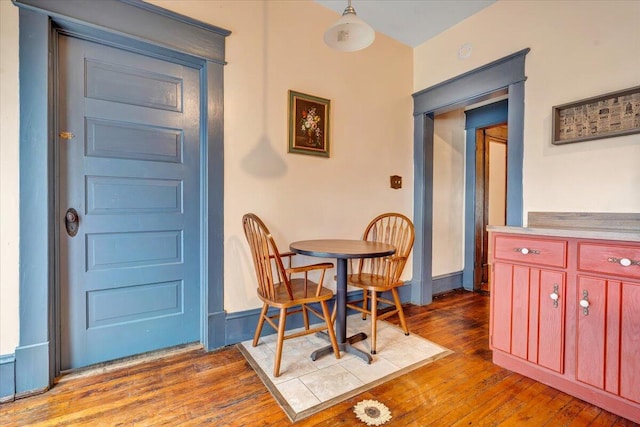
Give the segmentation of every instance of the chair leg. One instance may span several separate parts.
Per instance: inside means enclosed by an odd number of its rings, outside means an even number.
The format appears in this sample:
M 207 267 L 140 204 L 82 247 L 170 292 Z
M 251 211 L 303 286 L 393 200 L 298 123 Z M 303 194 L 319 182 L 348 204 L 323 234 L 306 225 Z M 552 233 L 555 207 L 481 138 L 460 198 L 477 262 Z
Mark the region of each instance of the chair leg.
M 327 324 L 327 332 L 329 336 L 334 352 L 336 359 L 340 359 L 341 357 L 337 341 L 335 334 L 333 323 L 331 320 L 331 316 L 329 311 L 327 301 L 321 301 L 321 305 L 324 317 Z
M 402 328 L 404 332 L 407 337 L 409 335 L 409 331 L 407 325 L 400 299 L 396 288 L 392 288 L 392 293 Z
M 306 304 L 302 304 L 302 309 L 304 326 L 305 330 L 308 330 L 309 328 L 309 323 L 308 310 Z
M 264 303 L 261 311 L 257 327 L 254 335 L 253 344 L 252 342 L 253 347 L 256 347 L 258 343 L 265 319 L 268 309 L 268 304 Z
M 371 354 L 376 354 L 376 349 L 377 327 L 377 310 L 378 296 L 377 292 L 372 290 L 371 293 L 371 321 L 372 325 L 371 348 Z
M 337 302 L 334 302 L 333 309 L 331 315 L 331 321 L 334 326 L 336 321 L 337 315 Z
M 366 318 L 367 314 L 366 314 L 365 310 L 367 310 L 368 304 L 368 300 L 367 302 L 368 296 L 368 292 L 365 288 L 363 291 L 363 303 L 362 307 L 363 309 L 362 316 L 362 320 L 366 320 Z
M 274 363 L 274 377 L 278 377 L 280 368 L 282 352 L 283 348 L 284 337 L 286 322 L 286 318 L 287 308 L 281 308 L 279 318 L 277 335 L 276 352 Z

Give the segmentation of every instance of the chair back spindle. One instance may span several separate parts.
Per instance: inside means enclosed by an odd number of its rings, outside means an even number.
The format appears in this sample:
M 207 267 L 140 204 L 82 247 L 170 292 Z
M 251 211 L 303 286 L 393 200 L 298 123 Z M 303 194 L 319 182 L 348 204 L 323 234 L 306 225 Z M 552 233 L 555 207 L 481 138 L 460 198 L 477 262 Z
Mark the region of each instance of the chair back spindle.
M 243 225 L 246 237 L 250 247 L 258 281 L 258 290 L 265 298 L 272 299 L 276 298 L 276 284 L 285 284 L 289 297 L 293 299 L 290 283 L 290 275 L 286 273 L 285 268 L 274 240 L 269 231 L 260 218 L 253 214 L 248 214 L 243 217 Z M 273 280 L 277 276 L 277 281 Z
M 382 258 L 360 259 L 359 264 L 358 273 L 369 273 L 377 276 L 382 277 L 391 282 L 399 281 L 406 262 L 413 246 L 415 235 L 412 223 L 408 217 L 398 213 L 386 213 L 380 215 L 372 220 L 366 229 L 363 236 L 363 240 L 373 241 L 390 244 L 396 247 L 396 253 L 392 256 L 397 262 L 389 262 L 389 258 Z

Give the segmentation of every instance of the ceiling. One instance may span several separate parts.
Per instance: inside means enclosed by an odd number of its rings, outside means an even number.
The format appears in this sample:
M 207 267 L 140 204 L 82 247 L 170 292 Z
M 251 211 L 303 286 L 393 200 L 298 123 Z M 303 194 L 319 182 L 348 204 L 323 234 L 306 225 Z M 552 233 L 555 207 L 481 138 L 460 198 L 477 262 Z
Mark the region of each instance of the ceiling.
M 374 28 L 376 32 L 382 33 L 411 47 L 415 47 L 453 26 L 495 2 L 495 0 L 352 0 L 352 4 L 358 16 Z M 341 14 L 347 6 L 348 0 L 314 0 L 318 3 Z

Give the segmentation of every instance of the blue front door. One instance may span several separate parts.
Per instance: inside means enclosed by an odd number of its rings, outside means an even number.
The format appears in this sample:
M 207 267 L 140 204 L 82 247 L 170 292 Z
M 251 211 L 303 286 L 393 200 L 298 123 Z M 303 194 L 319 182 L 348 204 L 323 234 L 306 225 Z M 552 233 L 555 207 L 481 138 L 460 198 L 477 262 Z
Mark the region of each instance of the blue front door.
M 67 370 L 167 347 L 200 340 L 200 124 L 199 71 L 183 65 L 67 36 L 59 36 L 57 98 L 57 138 L 59 161 L 59 181 L 57 198 L 59 255 L 60 370 Z M 74 219 L 70 209 L 77 211 L 77 224 Z

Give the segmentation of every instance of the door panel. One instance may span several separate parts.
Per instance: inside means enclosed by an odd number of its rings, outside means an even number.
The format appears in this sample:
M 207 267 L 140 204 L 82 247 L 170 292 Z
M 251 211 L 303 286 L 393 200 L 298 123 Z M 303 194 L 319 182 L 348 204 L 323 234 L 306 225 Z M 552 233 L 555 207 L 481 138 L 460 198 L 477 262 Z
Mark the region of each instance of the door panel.
M 576 363 L 576 379 L 604 390 L 605 382 L 605 373 L 606 327 L 606 305 L 607 281 L 602 279 L 578 276 L 578 285 L 577 300 L 583 300 L 585 291 L 589 302 L 589 306 L 587 312 L 581 307 L 577 306 Z
M 111 63 L 105 63 L 100 60 L 85 58 L 86 80 L 86 97 L 90 98 L 159 109 L 181 112 L 182 108 L 182 79 L 141 69 L 132 68 Z
M 530 275 L 534 275 L 529 267 L 513 265 L 513 271 L 512 322 L 511 353 L 523 359 L 527 359 L 528 346 L 529 318 L 529 311 Z
M 566 292 L 566 273 L 558 271 L 540 270 L 539 317 L 538 364 L 560 373 L 564 373 L 564 335 Z M 551 294 L 558 294 L 557 305 L 550 297 Z
M 181 162 L 182 146 L 182 133 L 174 129 L 112 121 L 98 120 L 94 118 L 87 118 L 87 156 L 95 157 L 118 158 L 136 160 L 161 161 L 177 163 Z
M 622 282 L 620 325 L 620 395 L 629 400 L 640 403 L 640 365 L 640 357 L 637 356 L 640 352 L 640 314 L 640 284 L 631 282 Z
M 495 262 L 493 266 L 493 276 L 495 287 L 493 295 L 491 343 L 492 347 L 503 351 L 509 353 L 511 352 L 512 316 L 513 312 L 512 305 L 513 288 L 514 284 L 513 265 L 500 262 Z
M 75 137 L 58 141 L 60 179 L 58 188 L 60 263 L 61 371 L 140 353 L 200 340 L 200 242 L 199 167 L 200 109 L 198 71 L 181 65 L 62 35 L 59 40 L 59 78 L 58 131 L 72 133 Z M 72 207 L 79 212 L 79 232 L 74 238 L 67 234 L 64 222 L 65 211 Z

